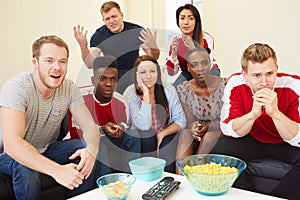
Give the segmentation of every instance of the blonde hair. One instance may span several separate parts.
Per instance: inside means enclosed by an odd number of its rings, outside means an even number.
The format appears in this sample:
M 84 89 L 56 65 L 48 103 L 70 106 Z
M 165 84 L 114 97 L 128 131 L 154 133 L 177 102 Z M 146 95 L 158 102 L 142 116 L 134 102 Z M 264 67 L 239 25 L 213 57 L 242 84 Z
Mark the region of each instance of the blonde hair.
M 248 66 L 248 61 L 250 61 L 254 63 L 262 63 L 272 57 L 276 65 L 277 63 L 277 59 L 275 51 L 268 45 L 266 44 L 258 43 L 254 43 L 244 50 L 241 60 L 241 64 L 243 71 L 247 72 Z

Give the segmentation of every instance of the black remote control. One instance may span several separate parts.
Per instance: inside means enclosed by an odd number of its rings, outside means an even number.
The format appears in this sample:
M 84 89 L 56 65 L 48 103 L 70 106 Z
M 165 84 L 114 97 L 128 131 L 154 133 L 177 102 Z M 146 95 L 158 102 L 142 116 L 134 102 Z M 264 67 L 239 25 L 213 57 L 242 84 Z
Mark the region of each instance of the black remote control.
M 142 199 L 147 200 L 162 200 L 166 198 L 174 189 L 178 189 L 180 185 L 181 182 L 177 181 L 176 180 L 175 182 L 173 177 L 165 177 L 161 180 L 147 191 L 147 192 L 142 195 Z

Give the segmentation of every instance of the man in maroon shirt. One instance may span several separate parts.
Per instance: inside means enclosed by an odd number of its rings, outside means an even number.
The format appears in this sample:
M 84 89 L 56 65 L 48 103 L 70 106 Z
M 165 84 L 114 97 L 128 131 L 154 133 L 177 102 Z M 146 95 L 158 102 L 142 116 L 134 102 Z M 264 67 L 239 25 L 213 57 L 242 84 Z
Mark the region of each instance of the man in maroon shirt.
M 85 102 L 95 121 L 99 126 L 99 131 L 102 136 L 100 142 L 100 147 L 98 159 L 103 164 L 112 168 L 112 170 L 130 172 L 128 164 L 129 161 L 140 156 L 140 142 L 138 133 L 132 130 L 127 130 L 129 127 L 129 113 L 126 101 L 122 95 L 114 91 L 117 85 L 118 77 L 117 62 L 113 56 L 102 56 L 95 59 L 93 66 L 93 75 L 91 79 L 93 84 L 89 86 L 81 87 L 80 90 L 83 96 Z M 81 137 L 81 130 L 78 130 L 76 122 L 69 115 L 69 127 L 71 138 L 76 138 Z
M 276 55 L 273 49 L 267 44 L 256 43 L 249 46 L 244 52 L 241 61 L 242 69 L 242 73 L 232 75 L 227 82 L 222 100 L 223 104 L 221 112 L 221 129 L 223 134 L 229 137 L 221 137 L 211 152 L 230 155 L 238 157 L 246 161 L 262 158 L 271 158 L 281 160 L 294 166 L 281 180 L 280 183 L 272 192 L 272 194 L 278 196 L 290 199 L 300 199 L 300 192 L 298 184 L 300 181 L 300 115 L 300 76 L 292 75 L 281 73 L 277 73 L 278 68 Z

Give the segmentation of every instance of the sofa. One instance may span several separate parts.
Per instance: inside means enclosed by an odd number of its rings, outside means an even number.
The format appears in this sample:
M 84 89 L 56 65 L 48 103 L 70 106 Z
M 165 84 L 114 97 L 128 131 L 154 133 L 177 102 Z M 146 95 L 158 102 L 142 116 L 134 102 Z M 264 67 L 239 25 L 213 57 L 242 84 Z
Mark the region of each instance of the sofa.
M 51 200 L 55 199 L 56 200 L 63 200 L 67 198 L 66 193 L 67 195 L 67 189 L 64 187 L 60 185 L 51 177 L 41 173 L 40 178 L 41 176 L 42 190 L 42 199 L 45 200 Z M 15 198 L 13 190 L 12 182 L 11 177 L 4 174 L 0 173 L 0 199 L 7 200 L 14 200 Z
M 293 166 L 289 164 L 278 160 L 266 158 L 264 159 L 260 159 L 254 160 L 247 162 L 247 167 L 245 171 L 241 175 L 235 183 L 234 187 L 243 189 L 256 192 L 265 194 L 272 195 L 272 191 L 279 183 L 281 179 Z

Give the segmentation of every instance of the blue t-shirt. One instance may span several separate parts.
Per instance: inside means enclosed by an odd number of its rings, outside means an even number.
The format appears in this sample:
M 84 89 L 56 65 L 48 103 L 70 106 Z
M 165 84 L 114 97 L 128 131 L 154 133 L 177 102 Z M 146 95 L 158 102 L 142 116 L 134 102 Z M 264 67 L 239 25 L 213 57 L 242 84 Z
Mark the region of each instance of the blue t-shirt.
M 124 29 L 119 33 L 113 33 L 104 25 L 96 30 L 96 31 L 91 38 L 90 43 L 90 47 L 96 47 L 100 48 L 104 55 L 111 55 L 117 58 L 118 66 L 119 78 L 125 73 L 133 68 L 134 63 L 136 59 L 139 55 L 139 49 L 142 43 L 142 42 L 139 38 L 140 32 L 143 28 L 141 26 L 128 22 L 124 22 Z

